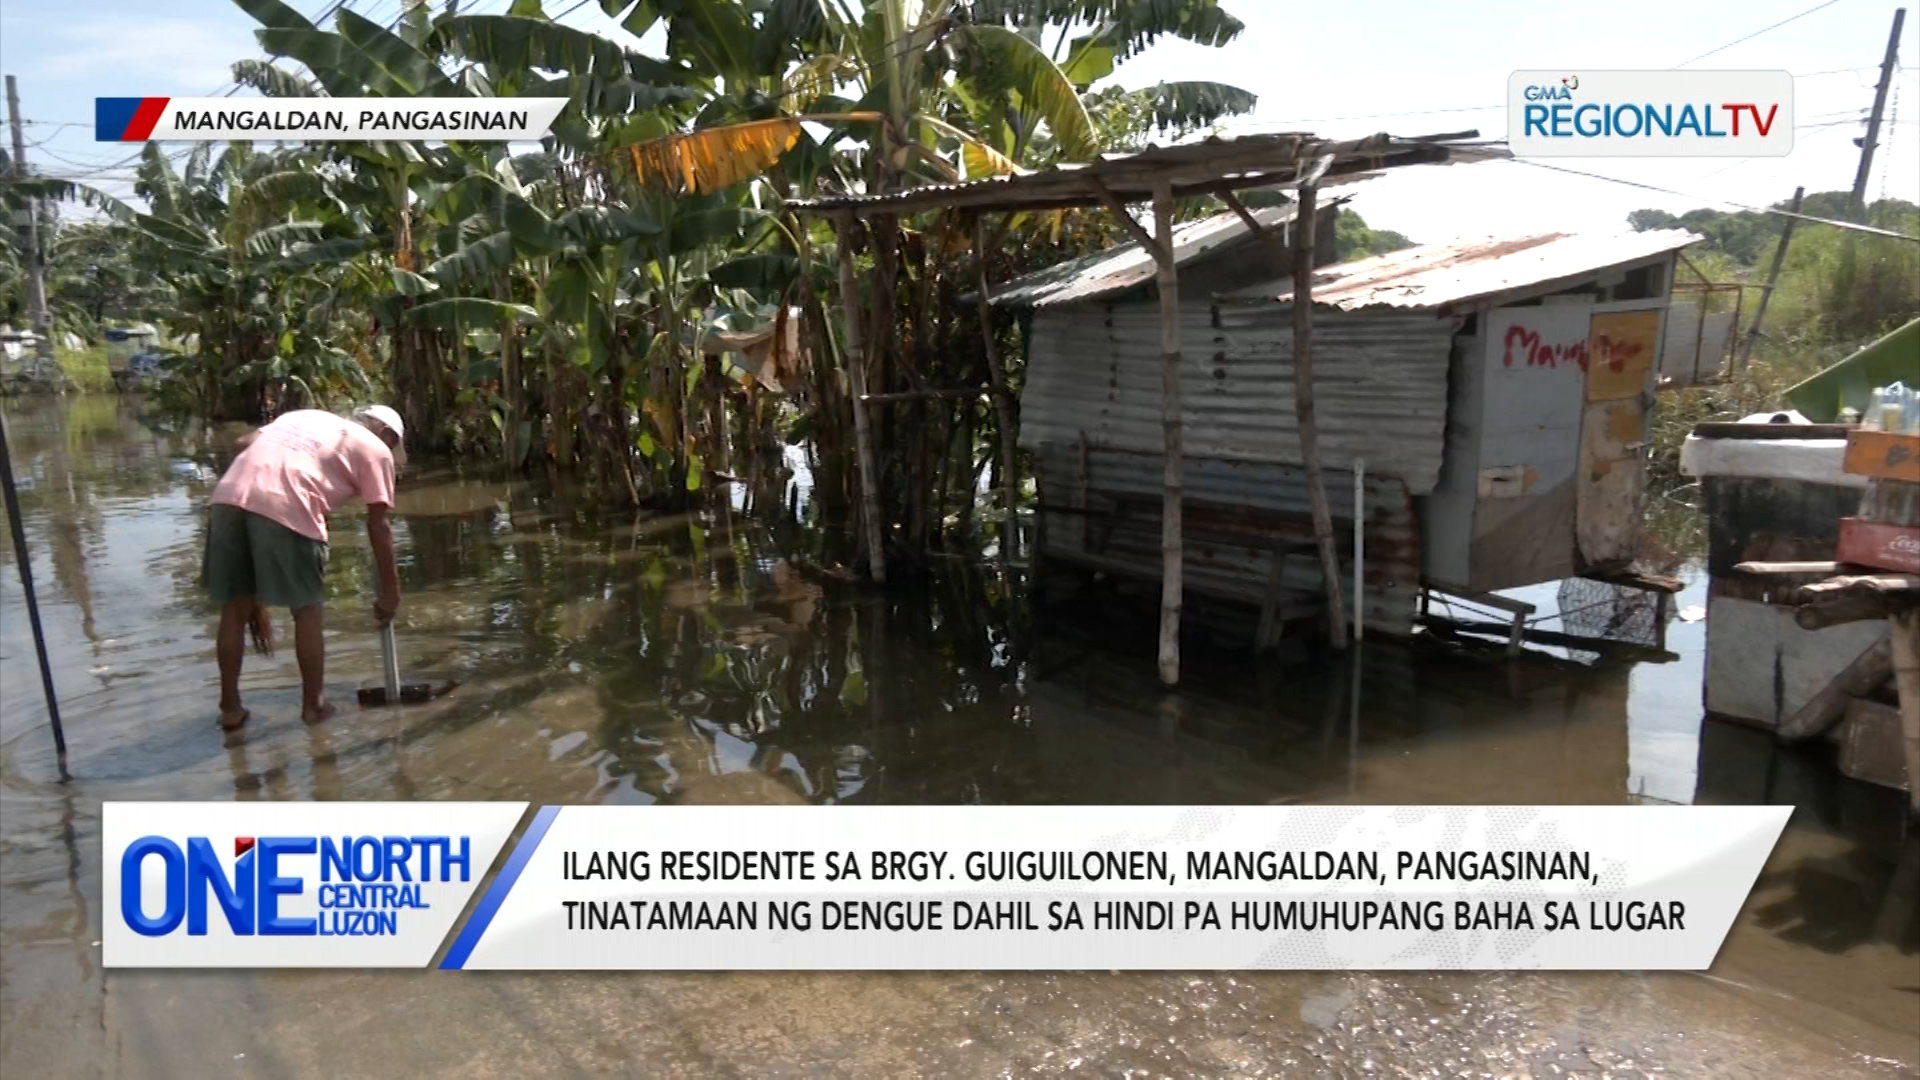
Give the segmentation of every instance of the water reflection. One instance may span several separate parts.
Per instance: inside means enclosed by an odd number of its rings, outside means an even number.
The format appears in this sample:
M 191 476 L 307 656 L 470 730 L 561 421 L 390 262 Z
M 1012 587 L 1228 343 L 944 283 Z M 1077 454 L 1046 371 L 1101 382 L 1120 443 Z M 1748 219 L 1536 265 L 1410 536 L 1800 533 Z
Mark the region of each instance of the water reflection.
M 249 659 L 244 689 L 255 718 L 232 738 L 213 724 L 212 609 L 196 590 L 205 497 L 230 454 L 231 429 L 156 433 L 124 402 L 85 399 L 9 413 L 28 535 L 53 584 L 44 601 L 77 782 L 56 786 L 12 568 L 0 588 L 0 801 L 0 939 L 8 948 L 0 995 L 8 1016 L 51 1017 L 47 1029 L 98 1046 L 103 976 L 94 968 L 101 799 L 489 799 L 629 803 L 1453 803 L 1786 802 L 1800 809 L 1714 972 L 1759 994 L 1701 1001 L 1672 981 L 1630 976 L 1633 994 L 1699 1010 L 1684 1026 L 1776 1036 L 1754 1011 L 1780 996 L 1822 1016 L 1820 1037 L 1873 1056 L 1899 1055 L 1913 1004 L 1915 841 L 1898 833 L 1897 795 L 1836 778 L 1829 761 L 1778 751 L 1769 738 L 1699 722 L 1699 625 L 1673 627 L 1674 664 L 1584 664 L 1542 654 L 1513 664 L 1372 639 L 1348 662 L 1301 651 L 1254 663 L 1229 639 L 1197 644 L 1180 694 L 1161 694 L 1143 645 L 1153 613 L 1098 589 L 1033 616 L 1004 581 L 954 560 L 919 585 L 878 592 L 843 583 L 785 513 L 595 516 L 547 485 L 439 468 L 404 477 L 397 515 L 404 603 L 396 628 L 406 675 L 461 680 L 454 694 L 419 706 L 347 712 L 324 726 L 300 724 L 293 658 Z M 1175 1023 L 1152 1000 L 1233 1003 L 1236 994 L 1304 994 L 1314 980 L 1195 984 L 980 976 L 927 983 L 942 1046 L 884 1060 L 893 1072 L 979 1064 L 953 1047 L 978 1038 L 969 994 L 1026 995 L 1035 1032 L 1055 1008 L 1145 1047 L 1213 1032 L 1204 1008 Z M 328 662 L 335 698 L 379 677 L 370 555 L 360 520 L 336 519 L 329 573 Z M 195 983 L 214 1001 L 300 1030 L 326 979 L 280 976 L 285 1012 L 225 977 Z M 741 979 L 653 983 L 737 1017 L 745 994 L 805 992 Z M 1568 979 L 1547 984 L 1540 999 L 1617 1010 L 1620 982 Z M 505 997 L 536 1013 L 556 999 L 590 1012 L 603 984 L 561 981 Z M 1159 1072 L 1209 1071 L 1208 1059 L 1125 1052 L 1114 1043 L 1087 1059 Z M 902 1013 L 897 980 L 834 983 L 853 999 Z M 117 1000 L 117 1022 L 146 1030 L 171 1013 L 163 998 Z M 1463 977 L 1445 991 L 1522 1015 L 1498 983 Z M 356 985 L 375 1013 L 413 992 L 374 979 Z M 1379 989 L 1351 995 L 1413 1010 L 1424 991 Z M 448 1029 L 487 1041 L 472 1017 L 448 1016 Z M 1767 1043 L 1768 1061 L 1801 1060 Z M 32 1057 L 10 1040 L 8 1063 Z M 115 975 L 114 986 L 162 986 Z

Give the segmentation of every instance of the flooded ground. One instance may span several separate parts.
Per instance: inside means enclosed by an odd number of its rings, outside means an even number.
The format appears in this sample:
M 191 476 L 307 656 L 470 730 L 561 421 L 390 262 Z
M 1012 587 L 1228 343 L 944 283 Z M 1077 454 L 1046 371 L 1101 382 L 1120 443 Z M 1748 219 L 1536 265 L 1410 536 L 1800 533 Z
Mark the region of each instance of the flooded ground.
M 217 435 L 162 437 L 141 424 L 131 403 L 98 398 L 8 406 L 7 421 L 76 779 L 58 784 L 12 552 L 0 581 L 0 1063 L 7 1076 L 236 1076 L 645 1074 L 650 1075 L 1487 1075 L 1912 1076 L 1920 1065 L 1920 840 L 1901 834 L 1898 794 L 1841 779 L 1819 755 L 1779 754 L 1767 736 L 1700 721 L 1701 625 L 1674 624 L 1671 664 L 1494 663 L 1369 639 L 1358 672 L 1303 653 L 1267 663 L 1195 644 L 1187 691 L 1161 696 L 1147 654 L 1087 637 L 1080 626 L 1127 625 L 1093 598 L 1025 624 L 991 575 L 945 572 L 924 588 L 880 594 L 837 583 L 796 552 L 790 530 L 731 517 L 591 518 L 538 485 L 426 472 L 403 479 L 397 526 L 405 600 L 398 629 L 403 674 L 459 677 L 461 688 L 429 706 L 357 712 L 351 690 L 378 677 L 369 553 L 358 520 L 336 520 L 328 624 L 329 685 L 342 715 L 322 726 L 302 725 L 288 623 L 278 660 L 248 658 L 243 690 L 254 719 L 231 739 L 214 725 L 213 612 L 196 592 L 203 503 L 223 460 Z M 538 802 L 1161 803 L 1615 803 L 1634 800 L 1795 804 L 1793 820 L 1711 974 L 774 974 L 104 973 L 100 967 L 100 806 L 103 799 L 307 799 L 524 799 Z

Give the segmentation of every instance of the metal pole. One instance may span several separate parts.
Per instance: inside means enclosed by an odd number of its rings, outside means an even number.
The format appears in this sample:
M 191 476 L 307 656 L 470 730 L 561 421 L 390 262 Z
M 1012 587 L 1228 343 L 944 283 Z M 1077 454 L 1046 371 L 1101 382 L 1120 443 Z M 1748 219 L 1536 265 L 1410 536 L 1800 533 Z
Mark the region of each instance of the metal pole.
M 1760 334 L 1762 322 L 1771 296 L 1774 290 L 1797 218 L 1787 217 L 1770 268 L 1766 285 L 1763 289 L 1741 353 L 1740 366 L 1743 370 L 1748 364 Z M 1801 207 L 1804 191 L 1803 187 L 1797 187 L 1791 202 L 1791 211 L 1797 215 Z
M 1353 465 L 1354 484 L 1353 489 L 1354 521 L 1353 526 L 1353 636 L 1357 643 L 1363 638 L 1365 612 L 1364 603 L 1364 570 L 1365 458 L 1355 457 Z
M 1861 155 L 1851 192 L 1849 212 L 1856 220 L 1864 222 L 1864 198 L 1885 105 L 1892 82 L 1906 9 L 1902 8 L 1896 10 L 1881 69 L 1880 76 L 1864 139 L 1860 141 Z
M 25 209 L 17 211 L 16 227 L 27 270 L 28 304 L 36 337 L 36 352 L 39 374 L 44 375 L 50 371 L 54 362 L 51 317 L 47 306 L 43 264 L 37 235 L 39 199 L 31 199 Z M 13 155 L 12 169 L 14 180 L 21 181 L 28 179 L 22 126 L 15 76 L 4 76 Z
M 3 415 L 0 415 L 0 487 L 4 487 L 4 502 L 10 525 L 17 566 L 25 598 L 31 631 L 35 644 L 42 684 L 57 755 L 58 770 L 63 780 L 68 778 L 66 744 L 32 577 L 29 555 L 10 457 Z
M 397 651 L 392 623 L 390 622 L 380 628 L 380 641 L 382 652 L 384 686 L 389 704 L 400 702 L 400 683 L 397 662 Z

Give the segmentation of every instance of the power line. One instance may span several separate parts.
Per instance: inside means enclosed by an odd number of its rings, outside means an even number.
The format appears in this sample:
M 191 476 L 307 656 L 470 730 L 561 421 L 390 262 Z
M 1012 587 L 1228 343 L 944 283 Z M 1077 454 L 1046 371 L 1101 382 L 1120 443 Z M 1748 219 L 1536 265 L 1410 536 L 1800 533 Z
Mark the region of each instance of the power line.
M 1711 50 L 1675 66 L 1678 69 L 1719 53 L 1828 7 L 1840 0 L 1826 0 L 1820 4 Z
M 1636 181 L 1549 164 L 1535 159 L 1513 158 L 1516 163 L 1542 169 L 1595 179 L 1707 203 L 1713 203 L 1759 213 L 1771 214 L 1915 243 L 1920 243 L 1920 237 L 1848 222 L 1816 217 L 1768 207 L 1757 207 L 1722 198 L 1703 196 Z

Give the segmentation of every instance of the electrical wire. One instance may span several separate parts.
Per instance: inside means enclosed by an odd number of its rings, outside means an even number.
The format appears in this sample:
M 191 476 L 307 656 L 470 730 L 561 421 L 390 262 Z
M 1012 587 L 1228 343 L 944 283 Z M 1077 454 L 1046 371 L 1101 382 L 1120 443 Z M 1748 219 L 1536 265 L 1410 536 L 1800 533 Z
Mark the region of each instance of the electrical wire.
M 1676 69 L 1684 67 L 1748 41 L 1838 3 L 1840 0 L 1826 0 L 1820 4 L 1723 45 L 1694 57 L 1675 66 Z
M 1707 203 L 1712 203 L 1749 211 L 1793 218 L 1797 220 L 1912 242 L 1920 244 L 1920 237 L 1888 230 L 1767 207 L 1757 207 L 1722 198 L 1698 195 L 1637 181 L 1550 164 L 1534 159 L 1513 157 L 1512 162 L 1526 166 L 1595 179 Z

